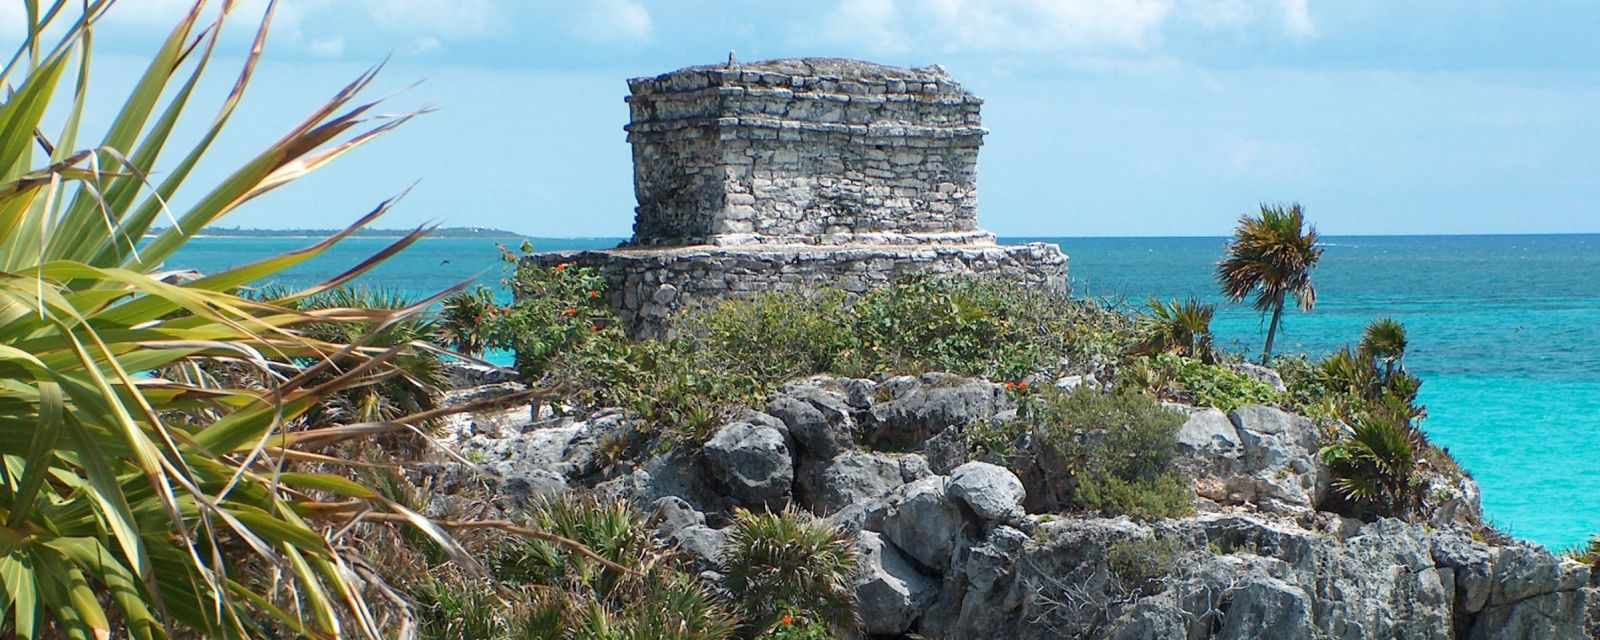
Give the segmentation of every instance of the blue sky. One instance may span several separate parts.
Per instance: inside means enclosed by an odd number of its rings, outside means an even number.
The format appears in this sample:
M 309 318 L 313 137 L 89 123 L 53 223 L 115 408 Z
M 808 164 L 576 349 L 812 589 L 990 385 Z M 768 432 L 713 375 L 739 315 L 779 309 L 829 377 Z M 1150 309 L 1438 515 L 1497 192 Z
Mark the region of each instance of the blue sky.
M 816 0 L 812 2 L 452 0 L 281 0 L 266 58 L 240 112 L 197 180 L 216 180 L 285 130 L 366 66 L 391 56 L 371 95 L 399 92 L 385 104 L 396 113 L 427 106 L 437 110 L 302 182 L 250 203 L 224 223 L 248 227 L 337 226 L 419 179 L 420 183 L 382 226 L 421 223 L 494 226 L 542 236 L 625 236 L 631 232 L 633 199 L 629 150 L 623 139 L 625 78 L 724 60 L 731 48 L 741 60 L 796 56 L 843 56 L 901 65 L 940 64 L 985 101 L 984 123 L 991 129 L 980 163 L 980 221 L 1001 235 L 1220 235 L 1259 201 L 1300 200 L 1323 232 L 1332 234 L 1600 232 L 1600 129 L 1594 115 L 1600 103 L 1600 6 L 1588 1 L 1411 0 Z M 88 117 L 103 122 L 161 36 L 189 0 L 122 0 L 97 33 L 97 104 Z M 208 77 L 209 94 L 189 115 L 198 128 L 224 95 L 264 1 L 241 0 L 224 52 Z M 17 42 L 21 18 L 15 0 L 0 0 L 0 43 Z

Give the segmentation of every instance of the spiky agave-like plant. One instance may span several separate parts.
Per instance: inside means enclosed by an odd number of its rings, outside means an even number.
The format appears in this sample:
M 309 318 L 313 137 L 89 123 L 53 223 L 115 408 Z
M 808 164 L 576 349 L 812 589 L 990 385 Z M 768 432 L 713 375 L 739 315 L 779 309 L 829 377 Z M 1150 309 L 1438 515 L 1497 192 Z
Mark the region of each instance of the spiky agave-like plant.
M 1150 314 L 1142 318 L 1142 330 L 1145 335 L 1140 351 L 1147 353 L 1170 352 L 1212 363 L 1215 359 L 1215 352 L 1210 325 L 1216 308 L 1212 305 L 1203 303 L 1192 297 L 1182 301 L 1176 300 L 1165 301 L 1152 297 L 1147 303 Z
M 1294 296 L 1301 311 L 1312 311 L 1316 302 L 1316 291 L 1310 275 L 1324 251 L 1318 244 L 1320 237 L 1314 227 L 1306 225 L 1302 206 L 1296 203 L 1287 206 L 1262 204 L 1257 215 L 1241 215 L 1225 256 L 1217 265 L 1216 276 L 1224 294 L 1232 301 L 1239 302 L 1254 294 L 1254 307 L 1260 312 L 1271 314 L 1261 364 L 1268 365 L 1287 296 Z
M 405 309 L 295 308 L 286 299 L 253 302 L 230 292 L 311 259 L 388 209 L 387 201 L 343 232 L 304 249 L 175 286 L 159 280 L 154 271 L 190 238 L 247 201 L 293 181 L 398 126 L 410 115 L 375 122 L 367 115 L 374 103 L 352 103 L 377 71 L 363 73 L 281 138 L 177 212 L 168 208 L 233 113 L 256 68 L 272 19 L 270 4 L 232 90 L 197 142 L 154 180 L 156 164 L 209 62 L 233 3 L 225 1 L 211 24 L 201 22 L 206 0 L 197 0 L 165 39 L 99 142 L 81 147 L 79 125 L 88 98 L 91 34 L 112 1 L 22 0 L 28 24 L 23 43 L 0 75 L 10 90 L 0 108 L 0 519 L 0 636 L 159 639 L 180 632 L 221 639 L 260 636 L 263 628 L 303 637 L 381 636 L 364 589 L 379 582 L 352 562 L 339 532 L 356 519 L 414 525 L 469 568 L 475 566 L 440 526 L 331 470 L 344 462 L 319 452 L 329 443 L 409 428 L 428 414 L 360 424 L 328 424 L 305 419 L 323 399 L 391 366 L 398 349 L 333 343 L 305 333 L 306 326 L 357 321 L 379 328 L 402 322 L 432 301 Z M 143 376 L 199 360 L 225 360 L 261 370 L 261 388 L 216 387 Z M 421 228 L 329 281 L 290 296 L 299 299 L 342 285 L 421 237 Z M 61 91 L 63 77 L 76 73 L 62 128 L 52 139 L 41 121 Z M 266 567 L 271 578 L 238 574 L 241 566 Z M 140 243 L 161 216 L 171 226 Z M 41 40 L 46 32 L 63 34 L 53 47 Z

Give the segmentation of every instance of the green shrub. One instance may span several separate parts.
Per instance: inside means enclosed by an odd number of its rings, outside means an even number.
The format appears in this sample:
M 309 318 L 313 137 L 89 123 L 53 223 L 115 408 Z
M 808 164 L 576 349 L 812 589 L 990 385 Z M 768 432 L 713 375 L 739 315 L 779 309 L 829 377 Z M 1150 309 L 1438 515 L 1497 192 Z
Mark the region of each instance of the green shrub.
M 857 555 L 852 536 L 792 507 L 777 513 L 756 513 L 740 510 L 719 559 L 723 587 L 744 617 L 747 632 L 763 632 L 778 626 L 792 626 L 794 616 L 822 622 L 841 633 L 857 626 L 854 592 L 849 583 L 857 567 Z M 791 617 L 791 625 L 782 624 L 785 616 Z
M 1183 423 L 1182 415 L 1162 407 L 1151 397 L 1125 388 L 1110 394 L 1082 386 L 1068 393 L 1051 388 L 1023 397 L 1016 426 L 1027 431 L 1030 449 L 1012 459 L 1011 466 L 1027 484 L 1032 511 L 1079 510 L 1144 518 L 1177 517 L 1192 512 L 1192 488 L 1172 465 L 1178 453 L 1176 433 Z
M 512 305 L 492 314 L 494 319 L 487 332 L 487 345 L 514 351 L 516 367 L 525 379 L 538 380 L 543 376 L 552 359 L 589 341 L 592 336 L 614 320 L 605 300 L 605 279 L 596 269 L 564 263 L 549 267 L 518 263 L 509 284 L 514 296 Z M 505 250 L 503 259 L 516 264 L 519 258 Z
M 1321 456 L 1334 476 L 1333 487 L 1344 497 L 1381 515 L 1404 517 L 1414 511 L 1421 500 L 1418 467 L 1426 442 L 1424 435 L 1410 423 L 1409 404 L 1389 395 L 1384 402 L 1373 405 L 1354 418 L 1352 425 L 1340 430 L 1335 440 L 1322 449 Z
M 1560 554 L 1564 557 L 1581 563 L 1590 566 L 1591 568 L 1600 567 L 1600 534 L 1590 538 L 1587 542 L 1565 550 Z
M 980 278 L 913 278 L 865 294 L 854 306 L 854 331 L 860 338 L 872 371 L 890 373 L 942 371 L 999 380 L 1021 380 L 1037 374 L 1064 375 L 1063 360 L 1081 368 L 1093 363 L 1118 360 L 1137 339 L 1132 317 L 1083 301 L 999 280 Z
M 576 315 L 600 329 L 576 333 L 559 312 L 553 324 L 532 322 L 572 303 L 521 301 L 500 315 L 495 332 L 501 344 L 517 348 L 523 374 L 557 386 L 579 403 L 621 406 L 640 413 L 669 447 L 698 447 L 736 406 L 763 403 L 765 396 L 790 379 L 821 373 L 852 375 L 919 373 L 934 370 L 1008 380 L 1086 370 L 1092 363 L 1113 361 L 1136 340 L 1133 318 L 1090 302 L 1076 301 L 997 280 L 962 278 L 909 279 L 855 298 L 835 289 L 807 294 L 776 292 L 731 299 L 688 311 L 674 320 L 672 339 L 630 341 L 598 303 Z M 545 288 L 520 287 L 521 295 L 570 298 L 584 288 L 598 285 L 582 269 L 555 270 L 523 264 L 517 281 L 544 283 Z M 529 332 L 549 339 L 511 338 Z M 520 349 L 537 349 L 523 356 Z
M 1280 395 L 1271 385 L 1221 365 L 1210 364 L 1169 353 L 1162 353 L 1151 356 L 1143 356 L 1133 361 L 1125 372 L 1124 383 L 1164 398 L 1172 399 L 1199 406 L 1211 406 L 1226 412 L 1251 404 L 1274 404 L 1280 400 Z
M 692 310 L 676 321 L 675 328 L 698 351 L 713 354 L 716 361 L 735 367 L 752 380 L 782 381 L 819 372 L 854 370 L 853 361 L 860 347 L 859 339 L 851 329 L 851 313 L 845 293 L 833 288 L 809 294 L 779 292 L 722 301 L 708 307 Z
M 1110 544 L 1107 549 L 1107 568 L 1125 591 L 1147 594 L 1158 593 L 1161 589 L 1161 581 L 1175 571 L 1185 547 L 1182 540 L 1175 537 L 1158 535 L 1147 538 L 1129 538 Z
M 441 341 L 450 348 L 465 355 L 474 356 L 482 354 L 490 345 L 490 332 L 495 322 L 499 309 L 489 288 L 480 285 L 474 289 L 453 294 L 444 300 L 437 321 Z
M 361 378 L 362 385 L 341 392 L 316 406 L 308 415 L 315 421 L 379 422 L 435 409 L 448 383 L 438 355 L 416 345 L 436 339 L 437 328 L 433 321 L 419 314 L 401 321 L 383 324 L 379 322 L 331 322 L 310 324 L 303 330 L 307 336 L 332 344 L 359 344 L 377 350 L 399 348 L 391 360 L 394 371 L 378 371 Z M 298 302 L 296 308 L 306 311 L 349 309 L 401 311 L 416 304 L 400 291 L 355 286 L 335 289 Z M 333 358 L 336 368 L 316 378 L 320 381 L 334 379 L 359 363 L 360 357 Z M 307 366 L 316 363 L 315 359 L 302 359 L 301 364 Z

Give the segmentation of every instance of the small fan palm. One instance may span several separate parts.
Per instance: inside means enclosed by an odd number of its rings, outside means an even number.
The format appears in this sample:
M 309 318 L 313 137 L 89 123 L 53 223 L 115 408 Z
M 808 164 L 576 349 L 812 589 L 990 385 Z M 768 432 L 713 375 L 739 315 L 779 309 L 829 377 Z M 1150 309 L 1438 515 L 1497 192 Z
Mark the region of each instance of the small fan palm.
M 1359 346 L 1360 351 L 1383 363 L 1385 379 L 1392 377 L 1396 369 L 1403 367 L 1403 360 L 1407 346 L 1407 335 L 1404 326 L 1393 318 L 1383 318 L 1374 321 L 1366 328 Z
M 1302 207 L 1298 203 L 1287 206 L 1261 205 L 1258 215 L 1242 215 L 1223 260 L 1217 265 L 1216 276 L 1224 294 L 1232 301 L 1239 302 L 1254 294 L 1254 306 L 1260 313 L 1272 313 L 1263 352 L 1262 365 L 1269 362 L 1287 297 L 1292 295 L 1302 311 L 1312 311 L 1316 302 L 1316 291 L 1310 275 L 1324 251 L 1318 246 L 1319 236 L 1315 228 L 1306 224 Z
M 1199 359 L 1210 364 L 1215 359 L 1212 335 L 1210 325 L 1216 308 L 1212 305 L 1204 304 L 1192 297 L 1183 301 L 1173 300 L 1165 302 L 1153 297 L 1147 302 L 1151 314 L 1144 319 L 1145 341 L 1140 350 L 1147 353 L 1170 352 Z
M 759 633 L 772 627 L 786 611 L 796 611 L 825 621 L 837 631 L 844 632 L 857 626 L 856 600 L 849 583 L 856 569 L 858 559 L 854 543 L 850 536 L 803 511 L 791 507 L 779 513 L 758 513 L 740 510 L 719 558 L 719 572 L 723 574 L 722 586 L 745 615 L 748 631 Z
M 1388 396 L 1360 414 L 1336 443 L 1322 449 L 1322 457 L 1334 473 L 1333 486 L 1345 497 L 1359 503 L 1367 503 L 1379 507 L 1386 515 L 1404 517 L 1414 505 L 1417 495 L 1414 478 L 1423 451 L 1427 446 L 1425 438 L 1411 421 L 1409 404 L 1398 398 Z

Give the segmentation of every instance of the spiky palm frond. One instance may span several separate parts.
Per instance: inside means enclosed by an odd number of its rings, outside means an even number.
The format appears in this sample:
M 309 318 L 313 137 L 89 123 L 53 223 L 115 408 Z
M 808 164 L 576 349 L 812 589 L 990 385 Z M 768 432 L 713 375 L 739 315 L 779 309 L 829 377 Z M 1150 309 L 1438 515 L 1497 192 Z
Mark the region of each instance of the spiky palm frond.
M 1288 206 L 1262 204 L 1257 215 L 1245 215 L 1240 218 L 1233 238 L 1226 249 L 1226 256 L 1217 266 L 1216 275 L 1224 294 L 1236 303 L 1255 294 L 1254 306 L 1258 311 L 1267 312 L 1287 296 L 1294 296 L 1301 309 L 1307 311 L 1315 308 L 1316 291 L 1310 275 L 1324 251 L 1318 244 L 1320 237 L 1315 228 L 1306 224 L 1301 204 L 1295 203 Z
M 1402 324 L 1391 318 L 1383 318 L 1372 321 L 1365 329 L 1359 347 L 1360 352 L 1375 359 L 1383 364 L 1385 379 L 1394 377 L 1397 368 L 1403 367 L 1403 359 L 1408 345 L 1406 330 Z
M 424 308 L 303 310 L 279 301 L 249 300 L 231 292 L 312 259 L 389 209 L 386 201 L 346 230 L 313 246 L 178 285 L 154 277 L 159 265 L 204 228 L 256 197 L 285 185 L 404 123 L 409 116 L 372 121 L 372 104 L 352 103 L 376 71 L 363 73 L 284 136 L 179 210 L 170 209 L 250 85 L 272 19 L 270 4 L 231 90 L 195 144 L 155 171 L 236 4 L 225 1 L 209 26 L 201 20 L 206 0 L 197 0 L 165 39 L 98 142 L 82 147 L 79 126 L 90 82 L 90 35 L 112 1 L 22 0 L 27 24 L 22 45 L 0 76 L 9 91 L 0 105 L 0 513 L 0 633 L 21 637 L 239 638 L 260 635 L 262 628 L 305 638 L 383 635 L 340 533 L 353 518 L 414 525 L 469 569 L 476 564 L 437 525 L 330 469 L 341 462 L 306 449 L 411 427 L 412 417 L 362 425 L 336 425 L 307 419 L 322 400 L 392 366 L 397 350 L 319 340 L 307 328 L 341 321 L 381 327 L 405 322 Z M 147 376 L 203 361 L 224 361 L 257 371 L 262 385 L 247 388 Z M 421 228 L 328 282 L 294 295 L 302 297 L 339 286 L 421 238 Z M 44 132 L 46 112 L 66 114 L 63 127 L 52 140 Z M 63 77 L 77 77 L 67 104 L 53 106 Z M 140 239 L 164 216 L 171 225 L 141 245 Z M 265 567 L 274 579 L 239 573 L 241 566 Z M 344 363 L 341 375 L 321 377 L 337 358 Z M 42 40 L 46 33 L 62 35 L 53 48 Z
M 1215 274 L 1224 294 L 1237 303 L 1254 293 L 1254 307 L 1263 314 L 1272 313 L 1261 359 L 1263 365 L 1269 363 L 1287 297 L 1294 296 L 1302 312 L 1314 309 L 1317 294 L 1310 275 L 1324 251 L 1318 246 L 1319 234 L 1305 223 L 1302 207 L 1296 202 L 1288 207 L 1261 205 L 1258 215 L 1242 215 L 1223 260 L 1218 263 Z
M 1192 297 L 1182 301 L 1176 299 L 1164 302 L 1153 297 L 1148 300 L 1149 315 L 1142 318 L 1144 341 L 1138 350 L 1144 353 L 1170 352 L 1211 362 L 1216 358 L 1210 325 L 1215 311 L 1214 305 L 1205 304 Z
M 719 559 L 719 572 L 723 574 L 723 586 L 746 616 L 746 621 L 756 632 L 769 628 L 785 610 L 795 610 L 826 620 L 838 630 L 854 629 L 858 624 L 854 592 L 849 583 L 857 564 L 857 550 L 849 535 L 792 506 L 778 513 L 759 513 L 740 510 Z
M 428 344 L 438 334 L 434 320 L 422 314 L 413 314 L 401 320 L 382 324 L 353 322 L 333 322 L 308 325 L 304 330 L 307 335 L 335 344 L 362 343 L 373 353 L 395 350 L 390 362 L 392 366 L 363 376 L 347 390 L 333 396 L 313 410 L 312 417 L 323 421 L 382 422 L 435 409 L 449 383 L 441 363 Z M 415 306 L 415 301 L 399 291 L 358 286 L 345 286 L 301 300 L 296 306 L 309 312 L 337 309 L 403 310 Z M 339 370 L 348 369 L 354 362 L 336 360 Z M 437 420 L 425 426 L 434 427 Z
M 1322 456 L 1334 473 L 1333 486 L 1348 499 L 1380 505 L 1390 515 L 1403 517 L 1413 505 L 1417 497 L 1413 481 L 1423 452 L 1427 446 L 1426 439 L 1410 420 L 1408 405 L 1391 396 L 1360 413 L 1334 444 L 1323 449 Z

